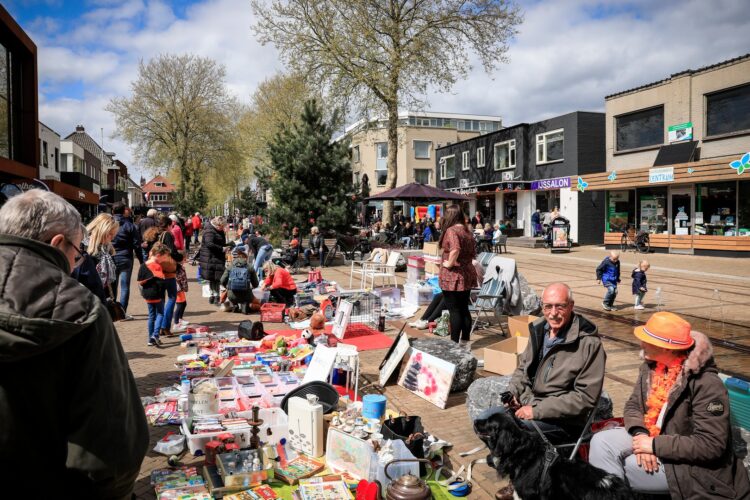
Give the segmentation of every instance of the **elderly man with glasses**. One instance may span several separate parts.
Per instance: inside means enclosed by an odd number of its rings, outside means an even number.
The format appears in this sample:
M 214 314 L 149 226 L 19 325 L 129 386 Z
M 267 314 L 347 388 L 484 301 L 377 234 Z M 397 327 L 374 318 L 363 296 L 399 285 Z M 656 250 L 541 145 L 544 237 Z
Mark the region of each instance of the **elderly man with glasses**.
M 80 216 L 74 207 L 53 193 L 34 189 L 10 199 L 0 210 L 0 373 L 0 461 L 4 476 L 14 480 L 4 485 L 5 498 L 19 498 L 32 486 L 35 497 L 50 498 L 68 493 L 81 498 L 129 499 L 150 439 L 136 385 L 123 349 L 105 305 L 70 275 L 71 270 L 84 261 L 79 246 L 84 234 Z M 39 471 L 44 471 L 44 481 L 39 481 Z

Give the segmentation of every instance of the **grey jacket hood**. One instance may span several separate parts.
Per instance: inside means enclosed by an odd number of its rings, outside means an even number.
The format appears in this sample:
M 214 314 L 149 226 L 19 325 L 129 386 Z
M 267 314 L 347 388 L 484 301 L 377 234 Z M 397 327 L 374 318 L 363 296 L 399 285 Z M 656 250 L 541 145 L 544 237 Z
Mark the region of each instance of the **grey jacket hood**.
M 102 313 L 106 314 L 106 310 L 98 299 L 76 280 L 70 277 L 68 261 L 60 251 L 50 245 L 33 240 L 0 234 L 0 363 L 30 358 L 47 352 L 94 324 Z

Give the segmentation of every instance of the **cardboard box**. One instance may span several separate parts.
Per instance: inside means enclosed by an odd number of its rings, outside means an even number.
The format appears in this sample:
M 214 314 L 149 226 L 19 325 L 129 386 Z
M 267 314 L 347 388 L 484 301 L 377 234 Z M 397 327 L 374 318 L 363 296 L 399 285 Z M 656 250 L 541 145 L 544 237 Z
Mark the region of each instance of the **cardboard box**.
M 441 252 L 437 242 L 427 242 L 423 244 L 423 254 L 431 256 L 440 256 Z
M 508 317 L 508 325 L 509 335 L 512 337 L 528 337 L 530 333 L 529 330 L 529 324 L 539 318 L 537 316 L 529 315 L 523 315 L 521 316 L 512 316 Z
M 512 375 L 518 366 L 520 353 L 523 353 L 527 346 L 529 341 L 528 337 L 512 337 L 484 348 L 484 369 L 491 372 L 503 375 Z
M 439 274 L 440 270 L 440 265 L 441 264 L 432 262 L 426 261 L 425 262 L 425 273 L 430 274 L 435 274 L 435 275 Z

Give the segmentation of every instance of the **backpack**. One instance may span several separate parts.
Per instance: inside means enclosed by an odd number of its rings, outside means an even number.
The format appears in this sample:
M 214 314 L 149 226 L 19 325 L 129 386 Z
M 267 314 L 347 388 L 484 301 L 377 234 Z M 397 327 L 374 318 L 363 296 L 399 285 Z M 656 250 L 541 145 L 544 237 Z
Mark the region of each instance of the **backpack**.
M 248 271 L 248 267 L 245 265 L 241 266 L 237 265 L 230 270 L 228 281 L 228 289 L 233 292 L 245 292 L 250 290 L 251 286 Z

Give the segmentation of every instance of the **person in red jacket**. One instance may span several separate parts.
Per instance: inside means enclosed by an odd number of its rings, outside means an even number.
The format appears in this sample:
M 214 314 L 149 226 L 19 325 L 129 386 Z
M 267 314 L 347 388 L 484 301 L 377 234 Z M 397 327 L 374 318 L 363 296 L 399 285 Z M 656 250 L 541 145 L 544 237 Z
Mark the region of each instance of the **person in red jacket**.
M 200 213 L 196 212 L 192 218 L 192 222 L 193 234 L 194 240 L 192 241 L 196 244 L 198 243 L 199 233 L 202 227 L 202 223 Z
M 283 303 L 289 306 L 294 305 L 294 298 L 297 292 L 297 285 L 288 270 L 275 264 L 270 261 L 266 261 L 263 266 L 263 272 L 266 277 L 261 286 L 262 290 L 268 289 L 270 292 L 270 302 L 279 303 Z

